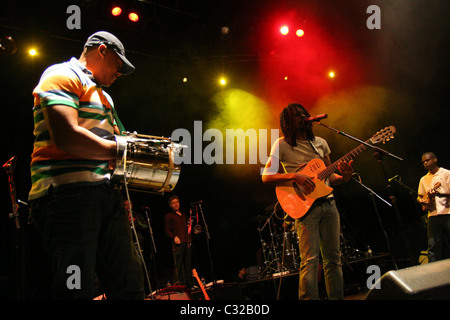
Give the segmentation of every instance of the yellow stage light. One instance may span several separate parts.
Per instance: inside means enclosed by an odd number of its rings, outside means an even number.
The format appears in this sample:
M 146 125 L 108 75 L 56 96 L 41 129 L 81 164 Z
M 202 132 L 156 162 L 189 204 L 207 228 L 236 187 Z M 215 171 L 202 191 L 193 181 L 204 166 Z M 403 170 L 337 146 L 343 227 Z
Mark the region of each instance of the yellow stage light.
M 128 16 L 131 21 L 133 22 L 137 22 L 139 19 L 139 15 L 135 12 L 131 12 Z
M 120 7 L 116 6 L 111 10 L 111 14 L 114 16 L 118 16 L 122 13 L 122 9 Z

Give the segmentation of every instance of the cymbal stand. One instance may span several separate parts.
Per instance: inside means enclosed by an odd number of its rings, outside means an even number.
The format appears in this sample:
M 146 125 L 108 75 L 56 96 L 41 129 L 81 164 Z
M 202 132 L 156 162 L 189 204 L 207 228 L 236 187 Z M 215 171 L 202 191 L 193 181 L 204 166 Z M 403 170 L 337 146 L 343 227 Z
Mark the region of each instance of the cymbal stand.
M 380 196 L 362 182 L 361 178 L 357 179 L 353 178 L 351 178 L 368 191 L 373 203 L 374 209 L 376 215 L 382 232 L 383 232 L 385 239 L 389 256 L 391 257 L 393 264 L 396 270 L 398 270 L 398 268 L 395 260 L 391 252 L 389 239 L 382 222 L 375 199 L 375 197 L 376 197 L 392 208 L 392 205 L 387 201 Z
M 276 242 L 276 238 L 274 237 L 274 233 L 272 223 L 271 223 L 273 215 L 274 215 L 276 210 L 274 209 L 270 215 L 261 229 L 258 229 L 260 234 L 262 245 L 263 252 L 264 254 L 265 243 L 262 238 L 261 236 L 261 232 L 266 226 L 266 224 L 269 228 L 269 232 L 271 239 L 271 252 L 273 253 L 276 264 L 276 269 L 270 266 L 273 262 L 274 261 L 268 261 L 265 256 L 265 259 L 266 269 L 272 269 L 272 271 L 280 272 L 280 265 L 278 256 L 277 252 L 277 248 L 278 244 Z M 263 274 L 263 272 L 260 273 Z
M 276 258 L 271 260 L 270 259 L 270 254 L 276 254 L 276 250 L 274 250 L 273 245 L 273 241 L 270 245 L 271 247 L 269 253 L 269 257 L 266 253 L 266 249 L 267 245 L 265 241 L 264 241 L 261 233 L 262 229 L 258 227 L 258 232 L 259 232 L 262 251 L 264 259 L 264 268 L 260 273 L 262 277 L 265 274 L 275 273 L 278 270 L 272 267 L 275 259 L 276 264 L 278 265 L 278 261 Z

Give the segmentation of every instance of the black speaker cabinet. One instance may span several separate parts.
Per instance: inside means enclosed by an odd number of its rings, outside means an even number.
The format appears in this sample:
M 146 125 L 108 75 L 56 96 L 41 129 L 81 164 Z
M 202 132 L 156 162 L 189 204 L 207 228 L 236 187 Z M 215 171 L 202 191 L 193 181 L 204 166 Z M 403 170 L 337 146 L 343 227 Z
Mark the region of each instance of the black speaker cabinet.
M 390 271 L 385 274 L 375 283 L 374 287 L 367 294 L 365 300 L 450 300 L 450 259 L 445 260 L 439 261 L 394 271 Z M 376 289 L 378 283 L 380 289 Z

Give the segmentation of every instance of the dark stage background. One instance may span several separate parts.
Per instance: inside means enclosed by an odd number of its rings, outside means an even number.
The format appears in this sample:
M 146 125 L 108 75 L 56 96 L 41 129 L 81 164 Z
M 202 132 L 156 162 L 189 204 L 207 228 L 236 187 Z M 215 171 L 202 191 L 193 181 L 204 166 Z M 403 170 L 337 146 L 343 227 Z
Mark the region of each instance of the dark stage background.
M 379 146 L 402 159 L 383 156 L 381 166 L 369 149 L 356 159 L 354 166 L 363 183 L 391 203 L 386 180 L 398 174 L 402 182 L 392 181 L 391 190 L 398 202 L 398 212 L 378 199 L 375 208 L 368 191 L 354 181 L 336 188 L 335 192 L 342 219 L 344 237 L 353 247 L 364 251 L 369 244 L 375 254 L 387 252 L 386 242 L 376 212 L 378 211 L 399 267 L 417 264 L 420 252 L 426 249 L 425 226 L 421 211 L 414 199 L 420 177 L 426 173 L 421 164 L 421 155 L 428 151 L 436 152 L 441 166 L 450 167 L 448 136 L 449 118 L 449 1 L 324 1 L 136 1 L 143 15 L 137 26 L 109 16 L 109 1 L 86 1 L 2 1 L 0 8 L 0 37 L 12 36 L 18 49 L 13 55 L 1 54 L 0 61 L 3 137 L 0 160 L 2 164 L 13 156 L 17 157 L 14 178 L 18 198 L 26 202 L 30 185 L 29 164 L 33 141 L 32 92 L 46 66 L 79 56 L 86 38 L 95 31 L 107 30 L 115 34 L 124 42 L 128 57 L 137 68 L 132 75 L 121 78 L 106 91 L 112 96 L 121 119 L 127 130 L 144 134 L 169 137 L 176 128 L 187 128 L 193 136 L 194 121 L 202 121 L 204 132 L 207 128 L 230 129 L 278 129 L 278 113 L 290 102 L 301 102 L 312 114 L 327 113 L 329 117 L 323 123 L 365 141 L 383 127 L 394 125 L 397 131 L 393 140 Z M 157 250 L 156 259 L 148 264 L 155 288 L 172 277 L 170 245 L 163 231 L 163 216 L 168 210 L 167 200 L 171 194 L 180 195 L 183 208 L 187 212 L 190 202 L 201 201 L 210 236 L 210 256 L 208 252 L 204 233 L 197 235 L 194 268 L 209 281 L 215 280 L 236 281 L 238 270 L 257 264 L 256 254 L 261 245 L 258 229 L 264 225 L 276 202 L 274 188 L 262 184 L 259 171 L 263 164 L 183 164 L 177 186 L 172 193 L 162 195 L 131 192 L 135 211 L 142 214 L 141 206 L 148 206 Z M 10 218 L 11 204 L 6 172 L 2 170 L 0 188 L 1 210 L 0 273 L 5 295 L 15 297 L 14 265 L 16 231 Z M 359 144 L 316 124 L 314 133 L 327 139 L 331 148 L 333 162 Z M 381 10 L 381 29 L 371 30 L 366 27 L 367 6 L 377 4 Z M 70 15 L 66 11 L 69 4 L 77 4 L 81 10 L 81 29 L 69 30 L 65 24 Z M 304 38 L 282 37 L 277 30 L 285 21 L 302 27 L 305 32 Z M 217 86 L 217 79 L 222 73 L 228 77 L 228 86 Z M 27 50 L 33 44 L 39 54 L 30 58 Z M 337 73 L 334 79 L 327 78 L 327 72 L 332 69 Z M 229 27 L 229 34 L 220 33 L 223 26 Z M 264 238 L 268 238 L 267 227 L 262 232 Z M 26 205 L 20 210 L 26 215 Z M 204 141 L 203 148 L 211 142 Z

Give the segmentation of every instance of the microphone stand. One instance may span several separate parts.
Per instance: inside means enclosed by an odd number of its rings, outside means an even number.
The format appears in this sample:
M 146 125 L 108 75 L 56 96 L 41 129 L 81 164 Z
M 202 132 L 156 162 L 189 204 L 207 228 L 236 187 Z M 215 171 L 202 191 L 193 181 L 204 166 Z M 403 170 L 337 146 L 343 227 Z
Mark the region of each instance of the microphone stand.
M 414 205 L 414 206 L 419 217 L 423 216 L 422 215 L 418 208 L 417 202 L 416 199 L 418 195 L 417 191 L 414 190 L 406 185 L 402 182 L 401 181 L 401 177 L 400 177 L 393 179 L 391 177 L 390 181 L 395 181 L 401 186 L 408 190 L 410 195 L 412 198 Z
M 9 218 L 14 220 L 15 226 L 14 238 L 12 241 L 12 251 L 14 254 L 14 260 L 16 269 L 14 273 L 16 278 L 15 280 L 18 286 L 17 290 L 18 298 L 21 299 L 26 299 L 27 295 L 26 284 L 27 284 L 26 259 L 25 236 L 20 217 L 19 208 L 20 203 L 27 205 L 28 204 L 18 199 L 17 198 L 13 174 L 15 169 L 16 161 L 16 157 L 14 156 L 3 165 L 3 167 L 7 174 L 11 201 L 12 203 L 12 213 L 9 214 Z
M 403 241 L 406 247 L 408 255 L 411 260 L 411 264 L 413 260 L 409 244 L 405 235 L 402 220 L 398 208 L 397 201 L 395 197 L 392 192 L 390 183 L 385 171 L 384 165 L 382 161 L 382 157 L 386 155 L 400 161 L 403 161 L 403 159 L 397 156 L 392 154 L 387 151 L 373 145 L 367 143 L 345 133 L 336 129 L 330 127 L 320 122 L 317 123 L 335 132 L 360 143 L 374 150 L 375 151 L 374 156 L 377 161 L 380 165 L 386 182 L 387 182 L 386 187 L 388 191 L 394 210 L 396 214 L 402 235 Z
M 150 220 L 149 213 L 150 209 L 148 207 L 144 207 L 144 211 L 146 216 L 148 228 L 149 230 L 150 240 L 152 244 L 152 247 L 151 254 L 150 254 L 153 265 L 153 266 L 155 273 L 155 278 L 158 282 L 157 270 L 156 265 L 156 255 L 157 251 L 156 246 L 154 239 L 153 233 Z M 158 288 L 156 289 L 159 289 L 159 284 L 157 286 Z
M 212 258 L 210 248 L 210 236 L 209 231 L 204 215 L 202 208 L 202 204 L 201 206 L 202 201 L 198 201 L 197 204 L 203 220 L 205 227 L 206 240 L 208 253 L 209 258 L 210 262 L 210 266 L 213 279 L 213 283 L 214 287 L 216 283 L 215 275 L 214 271 Z
M 374 153 L 374 157 L 380 165 L 381 168 L 386 182 L 387 182 L 386 187 L 387 191 L 388 189 L 389 196 L 393 205 L 394 210 L 396 214 L 400 229 L 404 244 L 405 244 L 410 261 L 411 266 L 412 264 L 414 259 L 413 258 L 409 244 L 409 243 L 405 234 L 403 224 L 399 210 L 397 200 L 391 189 L 391 185 L 387 176 L 382 159 L 383 158 L 383 154 L 382 153 L 378 151 Z
M 317 122 L 318 124 L 331 130 L 339 134 L 358 142 L 366 146 L 367 147 L 374 149 L 374 150 L 389 156 L 396 159 L 400 161 L 403 161 L 403 159 L 397 156 L 392 154 L 387 151 L 361 140 L 354 137 L 334 128 L 328 126 L 320 122 Z
M 356 179 L 352 177 L 353 180 L 357 182 L 364 188 L 369 191 L 369 193 L 371 197 L 375 211 L 381 230 L 383 233 L 385 238 L 388 251 L 389 254 L 392 260 L 394 266 L 397 271 L 399 269 L 398 268 L 395 260 L 391 252 L 389 240 L 388 236 L 385 230 L 381 219 L 379 213 L 377 205 L 376 206 L 375 196 L 389 206 L 392 207 L 392 205 L 387 201 L 377 194 L 371 189 L 369 187 L 362 183 L 361 179 Z

